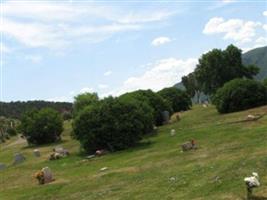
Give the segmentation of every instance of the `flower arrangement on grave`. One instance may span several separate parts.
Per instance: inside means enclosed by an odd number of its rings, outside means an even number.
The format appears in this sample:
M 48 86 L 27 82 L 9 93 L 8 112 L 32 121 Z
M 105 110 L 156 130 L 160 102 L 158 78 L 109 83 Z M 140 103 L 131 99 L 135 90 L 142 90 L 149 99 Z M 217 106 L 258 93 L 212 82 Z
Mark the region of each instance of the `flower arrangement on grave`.
M 245 177 L 244 180 L 246 184 L 247 188 L 247 199 L 250 200 L 252 197 L 252 192 L 253 188 L 259 187 L 260 185 L 258 173 L 254 172 L 253 172 L 251 177 Z
M 45 183 L 44 174 L 44 172 L 40 170 L 41 171 L 39 171 L 34 174 L 34 179 L 35 177 L 38 181 L 40 185 Z

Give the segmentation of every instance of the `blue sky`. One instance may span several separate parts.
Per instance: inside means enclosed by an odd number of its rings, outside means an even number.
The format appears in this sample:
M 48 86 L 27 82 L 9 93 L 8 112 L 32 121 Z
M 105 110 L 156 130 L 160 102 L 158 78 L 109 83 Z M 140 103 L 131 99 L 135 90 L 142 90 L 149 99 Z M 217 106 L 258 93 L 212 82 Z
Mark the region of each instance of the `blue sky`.
M 37 99 L 59 101 L 72 101 L 74 96 L 83 92 L 97 92 L 101 98 L 108 95 L 119 95 L 125 92 L 140 89 L 152 89 L 156 91 L 174 84 L 180 81 L 182 76 L 193 71 L 201 54 L 213 48 L 223 48 L 232 43 L 245 51 L 254 48 L 267 45 L 267 1 L 239 1 L 229 0 L 207 1 L 102 1 L 60 1 L 1 1 L 1 19 L 0 31 L 2 35 L 1 47 L 2 63 L 2 101 L 30 100 Z

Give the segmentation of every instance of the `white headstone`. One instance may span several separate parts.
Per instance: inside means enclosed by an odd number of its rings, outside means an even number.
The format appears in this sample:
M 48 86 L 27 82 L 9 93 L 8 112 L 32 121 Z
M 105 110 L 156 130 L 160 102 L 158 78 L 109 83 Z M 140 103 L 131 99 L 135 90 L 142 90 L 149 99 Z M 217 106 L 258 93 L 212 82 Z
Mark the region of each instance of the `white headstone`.
M 173 128 L 170 132 L 170 135 L 173 136 L 176 134 L 175 128 L 174 130 Z
M 52 172 L 49 167 L 46 167 L 42 169 L 42 171 L 44 174 L 44 183 L 49 183 L 53 181 L 53 177 Z

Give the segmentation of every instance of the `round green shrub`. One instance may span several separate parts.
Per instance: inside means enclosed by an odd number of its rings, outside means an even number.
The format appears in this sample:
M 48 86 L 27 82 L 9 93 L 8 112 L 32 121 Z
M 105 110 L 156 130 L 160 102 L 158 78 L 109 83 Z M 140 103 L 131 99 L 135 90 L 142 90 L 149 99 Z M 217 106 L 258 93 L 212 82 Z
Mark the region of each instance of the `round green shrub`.
M 171 105 L 174 112 L 185 111 L 191 108 L 192 104 L 190 97 L 186 92 L 174 87 L 169 87 L 171 88 L 165 88 L 158 92 L 159 95 L 167 101 Z
M 215 105 L 219 113 L 226 113 L 244 110 L 247 109 L 259 106 L 264 105 L 267 103 L 267 90 L 262 83 L 254 80 L 246 79 L 234 79 L 234 80 L 227 82 L 222 88 L 218 89 L 215 95 L 213 96 L 212 100 Z
M 126 93 L 120 96 L 120 99 L 124 99 L 129 101 L 132 99 L 137 100 L 141 102 L 145 102 L 148 105 L 153 109 L 153 121 L 155 125 L 159 126 L 163 124 L 164 120 L 162 113 L 164 111 L 168 111 L 171 115 L 173 112 L 171 105 L 158 94 L 154 92 L 151 90 L 137 90 L 137 91 Z
M 111 151 L 115 151 L 125 149 L 136 145 L 145 133 L 152 131 L 153 127 L 153 118 L 152 109 L 146 104 L 131 100 L 128 101 L 117 98 L 109 97 L 92 106 L 88 106 L 82 111 L 79 114 L 74 120 L 73 127 L 73 132 L 76 139 L 80 141 L 81 145 L 86 152 L 93 153 L 99 149 L 105 149 Z
M 30 111 L 25 113 L 22 118 L 20 127 L 29 144 L 43 144 L 52 143 L 57 141 L 60 140 L 60 136 L 63 130 L 63 120 L 59 112 L 55 111 L 54 109 L 48 108 L 44 108 L 39 111 L 35 110 Z

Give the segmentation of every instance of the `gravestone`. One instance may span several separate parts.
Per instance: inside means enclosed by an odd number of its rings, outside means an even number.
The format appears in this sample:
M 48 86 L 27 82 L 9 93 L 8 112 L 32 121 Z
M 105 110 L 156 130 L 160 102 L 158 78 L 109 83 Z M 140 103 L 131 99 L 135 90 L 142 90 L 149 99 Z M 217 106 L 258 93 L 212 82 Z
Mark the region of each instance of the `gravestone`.
M 187 142 L 181 145 L 183 151 L 187 151 L 192 149 L 193 147 L 192 143 L 191 142 Z
M 162 112 L 163 124 L 165 124 L 169 123 L 170 117 L 169 111 L 164 111 Z
M 174 136 L 176 133 L 175 129 L 172 129 L 170 132 L 170 136 Z
M 12 164 L 19 164 L 25 161 L 27 159 L 20 153 L 16 153 L 14 156 L 14 163 Z
M 34 149 L 33 153 L 35 157 L 40 157 L 41 155 L 39 150 L 38 149 Z
M 6 165 L 2 163 L 0 163 L 0 171 L 6 169 Z
M 53 177 L 52 172 L 49 167 L 46 167 L 42 169 L 42 170 L 44 177 L 44 183 L 49 183 L 53 181 L 54 180 Z
M 57 153 L 58 153 L 64 157 L 66 156 L 70 156 L 68 155 L 70 154 L 68 150 L 63 148 L 64 147 L 57 147 L 52 150 Z

